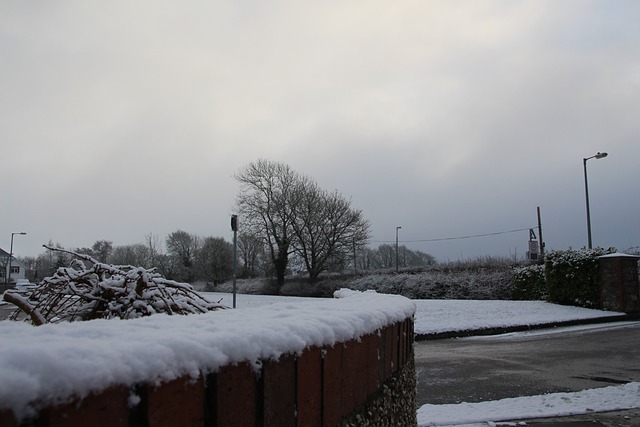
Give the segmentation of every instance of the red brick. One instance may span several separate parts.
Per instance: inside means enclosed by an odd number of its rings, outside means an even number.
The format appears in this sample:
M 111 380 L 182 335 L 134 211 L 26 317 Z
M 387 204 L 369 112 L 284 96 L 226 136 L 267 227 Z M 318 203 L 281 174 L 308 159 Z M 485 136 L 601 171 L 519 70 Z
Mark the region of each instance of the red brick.
M 400 367 L 404 365 L 405 361 L 405 355 L 406 349 L 405 345 L 406 329 L 406 324 L 404 321 L 399 323 L 399 327 L 398 346 L 399 350 L 398 361 Z
M 284 355 L 277 361 L 269 360 L 263 364 L 264 415 L 264 426 L 271 427 L 295 427 L 295 404 L 296 398 L 295 357 L 292 355 Z
M 18 425 L 17 424 L 13 411 L 9 410 L 0 410 L 0 426 L 3 427 L 15 427 Z
M 368 371 L 367 367 L 368 359 L 368 346 L 363 337 L 360 341 L 355 343 L 357 350 L 357 361 L 355 373 L 356 373 L 355 405 L 356 409 L 366 402 L 368 395 L 367 391 Z
M 41 411 L 38 423 L 51 427 L 63 426 L 67 427 L 83 427 L 89 425 L 98 427 L 123 426 L 128 426 L 128 401 L 129 391 L 127 387 L 122 386 L 120 387 L 113 387 L 96 394 L 92 394 L 81 400 L 72 403 L 50 407 Z
M 147 405 L 149 427 L 178 426 L 204 426 L 204 383 L 202 377 L 195 380 L 188 377 L 183 377 L 163 384 L 156 388 L 150 388 L 148 391 L 148 398 Z
M 375 393 L 381 385 L 382 377 L 380 366 L 380 355 L 381 337 L 376 332 L 363 337 L 363 343 L 367 348 L 367 360 L 366 364 L 367 368 L 367 395 L 371 395 Z
M 326 348 L 323 359 L 323 370 L 322 374 L 323 378 L 323 426 L 332 427 L 337 426 L 343 416 L 342 407 L 342 379 L 343 375 L 342 368 L 342 359 L 343 345 L 338 343 L 334 347 Z
M 248 363 L 241 363 L 237 365 L 229 365 L 224 367 L 216 374 L 213 383 L 214 392 L 212 397 L 213 401 L 209 404 L 214 407 L 212 417 L 215 421 L 214 425 L 220 426 L 255 427 L 257 418 L 257 405 L 258 383 L 257 377 L 252 368 Z
M 406 348 L 406 354 L 405 363 L 407 363 L 411 355 L 412 355 L 414 339 L 414 332 L 413 328 L 414 324 L 413 319 L 410 318 L 405 321 L 407 324 L 407 329 L 406 344 L 405 342 Z
M 399 359 L 399 333 L 400 325 L 401 324 L 397 323 L 393 325 L 390 328 L 392 332 L 392 372 L 394 373 L 398 371 Z
M 305 350 L 297 360 L 297 388 L 297 426 L 302 427 L 320 427 L 322 423 L 322 349 L 318 347 L 313 347 Z
M 384 342 L 384 381 L 390 378 L 392 374 L 393 364 L 393 326 L 386 326 L 382 331 Z
M 407 347 L 408 325 L 406 320 L 400 323 L 399 347 L 400 351 L 399 358 L 399 365 L 403 367 L 406 362 L 407 358 Z
M 357 344 L 354 340 L 343 343 L 343 415 L 349 415 L 357 408 L 356 389 L 358 387 L 357 380 L 358 348 Z

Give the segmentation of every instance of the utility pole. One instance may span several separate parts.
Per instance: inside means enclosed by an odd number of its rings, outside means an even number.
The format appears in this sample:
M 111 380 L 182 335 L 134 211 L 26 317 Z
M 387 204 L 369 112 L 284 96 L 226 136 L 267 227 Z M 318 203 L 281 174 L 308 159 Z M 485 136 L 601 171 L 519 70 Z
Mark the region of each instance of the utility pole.
M 541 262 L 544 262 L 544 246 L 542 232 L 541 214 L 540 207 L 537 207 L 538 230 L 539 240 L 540 254 L 540 258 Z

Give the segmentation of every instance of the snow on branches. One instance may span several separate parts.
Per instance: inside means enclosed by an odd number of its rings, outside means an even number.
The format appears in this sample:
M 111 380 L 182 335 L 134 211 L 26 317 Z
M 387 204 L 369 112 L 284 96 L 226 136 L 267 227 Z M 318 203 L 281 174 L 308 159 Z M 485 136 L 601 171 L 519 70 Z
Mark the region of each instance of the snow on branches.
M 227 308 L 219 304 L 210 302 L 194 291 L 191 285 L 165 279 L 153 269 L 130 266 L 119 266 L 102 263 L 88 255 L 45 246 L 48 249 L 67 253 L 76 257 L 69 267 L 60 267 L 53 276 L 45 278 L 40 284 L 26 291 L 8 290 L 4 295 L 4 300 L 19 307 L 11 317 L 16 320 L 21 313 L 25 313 L 34 325 L 72 321 L 115 318 L 130 319 L 162 313 L 183 315 L 203 313 L 209 311 Z

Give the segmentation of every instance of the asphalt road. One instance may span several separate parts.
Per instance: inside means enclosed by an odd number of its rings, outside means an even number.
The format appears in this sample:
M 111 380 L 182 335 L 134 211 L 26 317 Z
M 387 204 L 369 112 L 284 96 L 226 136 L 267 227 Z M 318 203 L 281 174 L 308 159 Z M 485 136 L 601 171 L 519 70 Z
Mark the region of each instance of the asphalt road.
M 587 329 L 564 328 L 486 337 L 478 337 L 418 342 L 414 345 L 418 387 L 418 404 L 436 404 L 483 401 L 553 392 L 577 391 L 640 380 L 640 322 L 618 322 L 620 323 L 583 326 Z
M 537 395 L 554 392 L 567 392 L 602 387 L 640 380 L 640 321 L 585 326 L 579 328 L 562 328 L 486 337 L 478 337 L 418 342 L 414 344 L 418 387 L 417 398 L 418 407 L 426 403 L 437 404 L 486 401 L 519 396 Z M 640 411 L 631 410 L 632 418 L 640 417 Z M 606 423 L 605 425 L 639 425 Z

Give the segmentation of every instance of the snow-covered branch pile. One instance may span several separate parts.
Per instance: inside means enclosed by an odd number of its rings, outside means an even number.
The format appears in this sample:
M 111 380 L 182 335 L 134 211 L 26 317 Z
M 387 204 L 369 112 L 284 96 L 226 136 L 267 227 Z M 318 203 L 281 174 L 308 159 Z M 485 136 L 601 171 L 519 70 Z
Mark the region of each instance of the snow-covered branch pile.
M 224 306 L 208 301 L 192 289 L 191 285 L 166 279 L 152 269 L 130 266 L 118 266 L 102 263 L 87 255 L 47 247 L 47 249 L 66 252 L 76 257 L 69 267 L 60 267 L 54 275 L 45 279 L 38 285 L 26 291 L 9 290 L 4 295 L 4 299 L 18 307 L 12 318 L 17 319 L 21 312 L 25 313 L 34 325 L 67 321 L 120 318 L 129 319 L 142 317 L 160 313 L 171 314 L 195 314 L 225 308 Z

